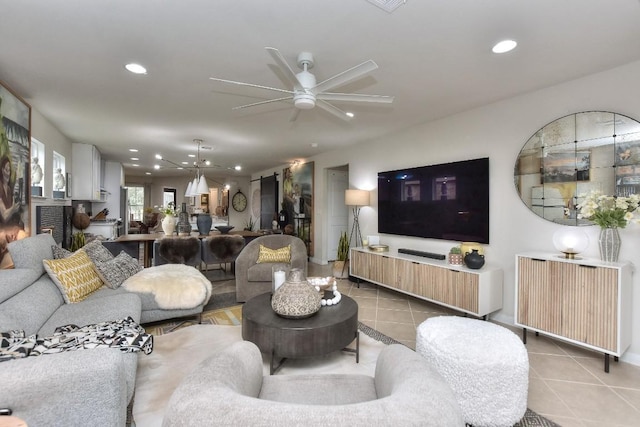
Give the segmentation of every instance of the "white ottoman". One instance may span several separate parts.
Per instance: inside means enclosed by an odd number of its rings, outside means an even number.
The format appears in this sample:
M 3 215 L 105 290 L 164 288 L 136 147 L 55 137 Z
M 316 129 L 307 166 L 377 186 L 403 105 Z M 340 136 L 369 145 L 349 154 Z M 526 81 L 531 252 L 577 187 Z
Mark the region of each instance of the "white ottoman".
M 428 360 L 445 379 L 453 390 L 466 422 L 476 427 L 501 426 L 512 426 L 524 416 L 527 406 L 529 361 L 526 349 L 519 337 L 508 329 L 486 321 L 454 316 L 443 316 L 428 319 L 417 327 L 416 351 Z

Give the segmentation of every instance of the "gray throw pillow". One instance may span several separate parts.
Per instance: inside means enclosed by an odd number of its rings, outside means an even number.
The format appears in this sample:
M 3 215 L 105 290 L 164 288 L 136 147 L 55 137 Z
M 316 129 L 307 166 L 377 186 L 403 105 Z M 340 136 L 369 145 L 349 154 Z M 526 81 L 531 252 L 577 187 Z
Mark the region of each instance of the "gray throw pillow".
M 115 289 L 121 286 L 124 281 L 143 269 L 139 264 L 137 260 L 133 258 L 123 251 L 121 251 L 119 255 L 105 262 L 94 262 L 96 271 L 106 286 L 112 289 Z

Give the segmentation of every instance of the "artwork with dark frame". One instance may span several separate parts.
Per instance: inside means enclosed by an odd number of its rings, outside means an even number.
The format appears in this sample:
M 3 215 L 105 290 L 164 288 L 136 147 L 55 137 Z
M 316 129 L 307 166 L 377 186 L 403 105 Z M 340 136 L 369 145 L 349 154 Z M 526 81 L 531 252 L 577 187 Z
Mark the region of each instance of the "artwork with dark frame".
M 313 245 L 310 244 L 313 235 L 314 223 L 312 220 L 313 211 L 314 187 L 314 162 L 310 162 L 302 164 L 297 163 L 288 168 L 283 169 L 283 203 L 282 210 L 286 211 L 288 215 L 288 224 L 293 225 L 295 233 L 299 237 L 307 244 L 309 256 L 313 256 Z
M 546 153 L 543 159 L 541 167 L 541 173 L 542 183 L 554 183 L 565 182 L 586 181 L 590 180 L 590 151 L 577 151 L 575 152 L 554 152 Z
M 202 206 L 206 206 L 206 207 L 208 211 L 209 201 L 209 194 L 202 194 L 200 197 L 200 205 Z
M 31 231 L 30 222 L 30 162 L 31 140 L 30 136 L 31 122 L 31 106 L 0 81 L 0 268 L 6 268 L 11 267 L 13 263 L 8 255 L 7 246 L 9 242 L 29 236 Z

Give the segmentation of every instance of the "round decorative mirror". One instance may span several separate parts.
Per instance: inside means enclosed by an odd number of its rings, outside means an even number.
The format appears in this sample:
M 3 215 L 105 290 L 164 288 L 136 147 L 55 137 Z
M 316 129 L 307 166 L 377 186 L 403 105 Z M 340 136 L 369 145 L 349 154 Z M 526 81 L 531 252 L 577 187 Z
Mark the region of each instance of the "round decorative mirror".
M 579 202 L 579 196 L 596 189 L 607 195 L 628 196 L 640 192 L 640 123 L 631 118 L 617 113 L 594 111 L 572 114 L 558 119 L 546 125 L 531 136 L 522 149 L 516 161 L 514 172 L 515 186 L 523 202 L 537 215 L 552 222 L 565 225 L 590 225 L 589 220 L 578 220 L 576 206 Z

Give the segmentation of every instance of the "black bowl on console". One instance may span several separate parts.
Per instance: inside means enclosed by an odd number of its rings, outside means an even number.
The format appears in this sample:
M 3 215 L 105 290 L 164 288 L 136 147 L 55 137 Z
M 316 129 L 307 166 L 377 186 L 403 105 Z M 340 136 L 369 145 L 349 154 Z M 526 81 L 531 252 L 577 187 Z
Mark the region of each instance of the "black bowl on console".
M 230 230 L 231 230 L 235 227 L 233 226 L 226 226 L 222 225 L 220 226 L 216 226 L 214 227 L 222 233 L 220 234 L 228 234 Z

